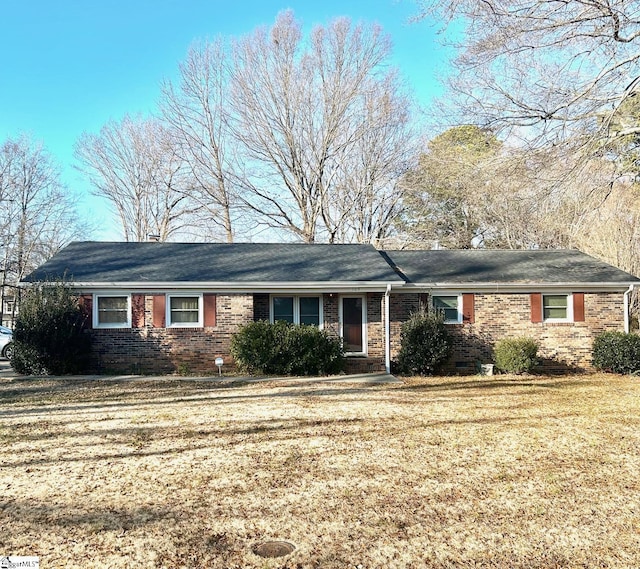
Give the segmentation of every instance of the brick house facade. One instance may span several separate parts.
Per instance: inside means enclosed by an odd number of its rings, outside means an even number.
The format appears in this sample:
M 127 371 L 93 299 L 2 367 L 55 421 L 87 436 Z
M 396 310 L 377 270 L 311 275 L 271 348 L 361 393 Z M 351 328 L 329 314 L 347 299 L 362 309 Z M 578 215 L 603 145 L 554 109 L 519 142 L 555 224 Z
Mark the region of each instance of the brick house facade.
M 494 344 L 501 338 L 527 336 L 539 341 L 543 365 L 549 370 L 590 369 L 593 338 L 604 330 L 624 330 L 628 320 L 626 303 L 630 289 L 640 280 L 578 252 L 501 252 L 421 251 L 381 252 L 364 245 L 200 244 L 84 243 L 72 244 L 27 278 L 27 282 L 69 274 L 74 275 L 72 285 L 80 293 L 93 336 L 92 371 L 103 373 L 216 373 L 215 358 L 223 357 L 226 371 L 234 366 L 230 354 L 231 339 L 240 327 L 254 320 L 287 319 L 294 322 L 317 324 L 333 335 L 343 338 L 349 352 L 347 372 L 372 372 L 388 370 L 399 352 L 401 326 L 420 306 L 443 308 L 454 337 L 454 351 L 447 370 L 456 373 L 474 373 L 479 363 L 490 363 Z M 190 267 L 176 266 L 176 258 L 191 259 Z
M 223 357 L 227 363 L 231 361 L 229 354 L 231 338 L 241 326 L 254 320 L 254 307 L 252 294 L 222 294 L 210 295 L 216 300 L 212 307 L 213 317 L 200 328 L 167 328 L 164 319 L 165 308 L 157 299 L 164 297 L 166 293 L 154 292 L 131 294 L 132 302 L 132 326 L 123 328 L 91 328 L 92 348 L 91 369 L 97 373 L 172 373 L 178 371 L 186 373 L 208 373 L 216 370 L 215 357 Z M 93 310 L 93 295 L 84 294 L 83 298 L 89 320 Z M 137 309 L 133 308 L 139 302 Z
M 493 362 L 492 350 L 496 342 L 504 338 L 529 337 L 537 341 L 540 347 L 538 354 L 543 368 L 550 371 L 586 370 L 591 368 L 591 348 L 595 337 L 605 331 L 624 331 L 624 301 L 623 294 L 608 292 L 585 293 L 582 298 L 583 316 L 570 322 L 552 322 L 533 316 L 532 297 L 540 293 L 484 293 L 465 293 L 473 296 L 473 315 L 449 326 L 453 336 L 453 353 L 445 371 L 456 373 L 476 373 L 479 364 Z M 400 329 L 410 312 L 417 310 L 419 306 L 429 306 L 429 294 L 399 294 L 391 298 L 392 314 L 396 317 L 392 322 L 391 346 L 392 360 L 396 357 L 400 348 Z

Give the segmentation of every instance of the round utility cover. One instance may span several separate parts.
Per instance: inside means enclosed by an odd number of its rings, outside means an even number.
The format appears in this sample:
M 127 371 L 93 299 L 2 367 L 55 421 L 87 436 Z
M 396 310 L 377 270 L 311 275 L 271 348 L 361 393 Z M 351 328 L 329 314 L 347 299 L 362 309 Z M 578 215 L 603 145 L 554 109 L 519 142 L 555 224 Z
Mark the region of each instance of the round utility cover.
M 295 550 L 295 546 L 289 542 L 281 541 L 271 541 L 253 546 L 253 553 L 264 558 L 274 558 L 288 555 Z

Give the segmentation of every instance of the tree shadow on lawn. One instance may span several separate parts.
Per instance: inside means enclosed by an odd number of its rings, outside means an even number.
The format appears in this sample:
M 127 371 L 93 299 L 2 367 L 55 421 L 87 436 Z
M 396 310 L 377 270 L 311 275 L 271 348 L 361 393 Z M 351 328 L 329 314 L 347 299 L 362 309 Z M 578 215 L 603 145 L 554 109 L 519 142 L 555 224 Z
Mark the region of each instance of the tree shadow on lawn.
M 48 398 L 59 399 L 68 394 L 76 400 L 102 400 L 106 401 L 140 397 L 149 393 L 151 387 L 155 396 L 166 394 L 180 396 L 211 390 L 214 386 L 210 383 L 194 381 L 189 383 L 175 379 L 156 381 L 117 379 L 112 380 L 92 379 L 34 377 L 17 380 L 13 380 L 9 383 L 0 382 L 0 400 L 3 404 L 20 403 L 35 399 L 45 404 L 49 403 Z M 223 386 L 215 385 L 216 389 Z M 120 386 L 122 390 L 116 391 Z M 231 387 L 227 383 L 226 388 Z
M 171 392 L 141 392 L 136 389 L 135 394 L 126 394 L 126 389 L 132 384 L 125 381 L 122 384 L 127 401 L 113 401 L 113 397 L 109 397 L 105 403 L 101 397 L 77 403 L 63 404 L 46 401 L 32 406 L 0 409 L 0 418 L 36 417 L 41 418 L 44 412 L 67 413 L 98 414 L 121 410 L 133 410 L 143 407 L 153 407 L 172 406 L 183 402 L 190 405 L 204 405 L 213 407 L 234 402 L 268 400 L 281 398 L 302 399 L 309 397 L 335 399 L 336 404 L 344 402 L 356 401 L 373 405 L 379 402 L 385 403 L 412 404 L 413 400 L 402 402 L 392 396 L 402 393 L 437 393 L 451 391 L 458 391 L 461 397 L 476 397 L 480 392 L 490 397 L 501 390 L 508 388 L 527 388 L 529 394 L 552 389 L 560 390 L 580 386 L 585 386 L 595 383 L 588 380 L 559 380 L 551 381 L 547 377 L 538 379 L 505 379 L 493 380 L 481 379 L 444 381 L 440 377 L 433 383 L 405 384 L 378 384 L 374 385 L 362 384 L 356 387 L 330 388 L 323 385 L 321 389 L 311 388 L 306 383 L 304 388 L 291 388 L 284 390 L 280 387 L 264 387 L 257 393 L 251 388 L 257 388 L 259 384 L 253 384 L 248 388 L 239 393 L 224 393 L 216 386 L 209 386 L 207 391 L 198 391 L 191 395 L 171 396 Z M 512 389 L 510 393 L 500 393 L 501 396 L 521 396 L 522 390 Z M 68 392 L 73 395 L 73 383 L 67 385 Z M 351 396 L 361 396 L 356 400 L 350 399 Z
M 7 443 L 16 442 L 35 442 L 56 439 L 67 439 L 91 437 L 98 437 L 108 440 L 109 444 L 122 444 L 147 445 L 157 440 L 192 440 L 246 435 L 312 428 L 322 428 L 340 425 L 356 425 L 366 421 L 361 418 L 314 419 L 306 419 L 295 417 L 284 417 L 276 419 L 266 419 L 252 422 L 250 426 L 239 428 L 202 427 L 197 429 L 179 426 L 136 426 L 94 430 L 70 431 L 65 428 L 69 421 L 59 421 L 54 425 L 48 423 L 46 431 L 36 432 L 32 424 L 12 425 L 8 434 L 0 433 L 0 441 Z M 85 444 L 74 443 L 74 448 L 87 447 L 95 447 L 97 442 L 93 441 Z
M 90 456 L 80 454 L 76 456 L 67 454 L 52 458 L 48 456 L 18 460 L 5 461 L 1 468 L 21 468 L 60 463 L 111 461 L 122 459 L 178 455 L 183 453 L 207 449 L 211 450 L 222 441 L 226 444 L 243 444 L 247 436 L 264 434 L 270 443 L 306 437 L 305 429 L 314 429 L 313 436 L 331 438 L 334 442 L 344 437 L 351 441 L 355 436 L 369 441 L 384 424 L 385 437 L 401 440 L 409 430 L 424 430 L 433 429 L 435 433 L 441 427 L 463 425 L 476 426 L 500 424 L 524 427 L 529 424 L 536 425 L 548 420 L 559 420 L 577 417 L 576 413 L 530 415 L 514 416 L 455 418 L 441 420 L 426 420 L 416 417 L 412 424 L 397 424 L 393 418 L 371 421 L 362 418 L 330 419 L 269 419 L 241 428 L 224 429 L 219 428 L 192 430 L 175 428 L 167 435 L 167 429 L 152 427 L 112 429 L 98 433 L 99 436 L 122 436 L 121 440 L 109 441 L 114 445 L 131 445 L 131 449 L 124 452 L 107 452 Z M 173 440 L 179 443 L 169 448 L 155 450 L 141 448 L 152 445 L 155 440 Z M 74 449 L 86 447 L 95 449 L 95 441 L 84 444 L 73 444 Z M 65 432 L 64 437 L 74 435 Z M 242 437 L 235 442 L 233 437 Z M 354 426 L 355 430 L 347 427 Z
M 107 454 L 108 453 L 91 456 L 70 456 L 66 455 L 62 457 L 50 458 L 39 458 L 17 461 L 6 462 L 0 468 L 17 468 L 59 463 L 82 462 L 95 462 L 103 460 L 110 460 L 128 458 L 140 458 L 152 456 L 159 456 L 177 454 L 206 448 L 210 448 L 210 445 L 191 445 L 183 447 L 178 447 L 154 451 L 144 451 L 132 449 L 131 452 L 127 452 Z
M 196 396 L 204 391 L 197 391 L 193 396 L 181 394 L 172 396 L 170 392 L 146 392 L 136 391 L 135 395 L 127 394 L 126 388 L 123 392 L 124 401 L 113 401 L 114 396 L 104 397 L 97 397 L 76 403 L 65 404 L 69 399 L 73 399 L 73 386 L 68 387 L 67 392 L 72 396 L 60 402 L 46 400 L 29 407 L 9 408 L 0 410 L 0 418 L 26 416 L 34 414 L 39 415 L 46 411 L 100 413 L 110 410 L 151 406 L 174 405 L 183 402 L 191 404 L 195 403 L 222 404 L 232 401 L 253 400 L 277 398 L 334 397 L 374 393 L 378 393 L 387 386 L 383 384 L 363 384 L 358 387 L 332 388 L 310 389 L 309 384 L 305 384 L 306 388 L 290 388 L 284 391 L 279 387 L 264 387 L 258 394 L 249 390 L 244 393 L 219 395 L 220 391 L 227 391 L 214 386 L 209 386 L 206 396 Z M 19 399 L 8 403 L 24 403 Z M 254 388 L 258 388 L 260 384 L 250 384 Z M 131 384 L 122 382 L 123 388 Z M 0 401 L 4 399 L 0 389 Z M 29 399 L 23 402 L 30 403 Z
M 0 468 L 18 468 L 49 464 L 79 462 L 95 462 L 103 460 L 110 460 L 179 454 L 204 449 L 212 449 L 212 440 L 219 444 L 222 438 L 242 437 L 260 434 L 265 434 L 270 442 L 298 439 L 304 430 L 310 428 L 329 429 L 342 426 L 359 425 L 366 420 L 350 418 L 346 419 L 306 420 L 296 420 L 270 419 L 242 428 L 221 429 L 217 428 L 194 430 L 170 429 L 176 432 L 168 436 L 166 429 L 153 427 L 122 429 L 114 429 L 98 432 L 96 436 L 121 436 L 122 440 L 110 440 L 111 445 L 131 445 L 131 450 L 124 452 L 103 453 L 91 456 L 83 455 L 67 455 L 51 458 L 47 456 L 22 460 L 5 460 Z M 158 439 L 180 441 L 184 442 L 167 449 L 156 450 L 141 448 L 150 446 Z M 314 433 L 318 436 L 336 437 L 340 435 L 353 436 L 354 432 L 343 430 L 338 433 L 331 431 Z M 74 450 L 85 447 L 96 448 L 95 441 L 80 445 L 73 443 Z M 69 433 L 63 433 L 65 438 L 75 435 Z M 78 434 L 78 436 L 86 436 L 87 432 Z M 197 445 L 193 440 L 202 441 Z M 29 440 L 37 440 L 36 436 Z M 52 436 L 46 436 L 47 440 Z
M 461 380 L 457 379 L 450 381 L 434 380 L 433 384 L 428 382 L 415 384 L 406 384 L 398 388 L 399 390 L 412 392 L 419 391 L 426 391 L 471 390 L 494 390 L 503 389 L 511 387 L 529 387 L 545 389 L 561 389 L 592 385 L 595 382 L 585 379 L 576 380 L 574 379 L 559 379 L 551 380 L 547 377 L 542 377 L 537 380 L 533 377 L 516 379 L 512 378 L 498 379 L 481 379 Z
M 81 507 L 73 508 L 67 505 L 59 505 L 46 503 L 34 499 L 24 500 L 10 499 L 3 504 L 0 513 L 8 518 L 7 527 L 17 522 L 22 524 L 27 523 L 37 529 L 37 525 L 44 526 L 49 530 L 57 528 L 76 528 L 94 532 L 114 530 L 130 530 L 142 527 L 152 523 L 170 518 L 173 514 L 172 510 L 168 508 L 144 506 L 118 509 L 112 508 L 97 508 L 89 510 Z
M 117 509 L 113 507 L 90 508 L 90 504 L 77 506 L 67 505 L 54 505 L 35 500 L 8 500 L 0 509 L 0 525 L 6 528 L 6 541 L 32 539 L 37 552 L 44 534 L 53 534 L 58 550 L 65 555 L 73 555 L 79 545 L 79 551 L 91 551 L 91 566 L 99 566 L 101 558 L 107 555 L 119 554 L 122 567 L 129 566 L 127 550 L 117 547 L 118 542 L 103 541 L 103 532 L 116 532 L 116 536 L 138 546 L 157 548 L 162 567 L 217 567 L 222 555 L 244 555 L 248 548 L 247 537 L 236 535 L 232 528 L 221 532 L 208 531 L 210 526 L 206 515 L 187 510 L 178 503 L 171 508 L 159 506 L 124 507 Z M 149 533 L 162 539 L 153 545 L 146 544 Z M 208 563 L 193 562 L 201 558 L 205 559 Z
M 123 380 L 115 384 L 109 383 L 110 389 L 105 393 L 100 392 L 104 384 L 94 380 L 55 380 L 63 382 L 52 390 L 61 394 L 60 401 L 50 398 L 52 391 L 48 381 L 39 392 L 29 385 L 16 389 L 3 390 L 0 383 L 0 400 L 4 405 L 4 409 L 0 409 L 0 418 L 10 418 L 36 416 L 41 417 L 45 412 L 90 414 L 149 407 L 173 406 L 182 402 L 191 405 L 203 405 L 214 406 L 232 402 L 268 400 L 281 398 L 302 399 L 307 397 L 336 399 L 337 404 L 345 397 L 360 396 L 358 402 L 394 402 L 392 395 L 402 393 L 431 393 L 451 391 L 459 391 L 461 396 L 472 396 L 484 392 L 490 396 L 495 392 L 511 388 L 533 388 L 537 390 L 568 389 L 578 386 L 587 386 L 595 383 L 587 379 L 550 379 L 547 375 L 538 379 L 534 377 L 488 379 L 477 375 L 465 380 L 457 377 L 426 379 L 414 384 L 363 384 L 341 387 L 304 383 L 296 386 L 251 384 L 238 387 L 236 392 L 229 392 L 227 387 L 222 387 L 218 384 L 199 384 L 192 390 L 179 386 L 180 390 L 177 394 L 173 387 L 157 387 L 159 382 L 140 383 Z M 29 406 L 6 407 L 12 403 L 33 403 Z M 512 393 L 501 393 L 501 395 L 521 395 L 520 389 L 512 389 Z M 80 393 L 80 401 L 75 401 L 79 387 L 86 391 Z M 7 392 L 11 394 L 10 401 L 4 400 Z M 84 395 L 90 396 L 82 401 Z M 23 392 L 27 397 L 22 399 Z M 38 399 L 39 394 L 43 400 Z

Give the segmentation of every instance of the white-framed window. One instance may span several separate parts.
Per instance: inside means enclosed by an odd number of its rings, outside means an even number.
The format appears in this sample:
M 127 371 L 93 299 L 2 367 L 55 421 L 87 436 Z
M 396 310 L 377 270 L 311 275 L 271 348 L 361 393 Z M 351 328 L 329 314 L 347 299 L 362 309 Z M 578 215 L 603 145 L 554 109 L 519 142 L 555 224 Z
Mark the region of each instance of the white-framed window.
M 543 320 L 547 322 L 573 322 L 573 303 L 572 294 L 542 294 L 542 304 Z
M 203 327 L 203 303 L 202 294 L 183 293 L 181 294 L 171 294 L 167 295 L 166 306 L 166 319 L 167 327 Z
M 131 328 L 131 299 L 129 294 L 94 294 L 93 301 L 93 328 Z
M 363 295 L 354 295 L 352 296 L 341 296 L 339 307 L 340 332 L 344 345 L 345 354 L 350 355 L 367 355 L 367 320 L 366 297 Z
M 439 294 L 431 296 L 432 308 L 443 313 L 445 319 L 445 323 L 452 324 L 462 323 L 462 295 L 458 294 Z
M 322 298 L 319 296 L 283 295 L 271 295 L 270 300 L 270 319 L 272 323 L 280 320 L 296 324 L 314 325 L 322 328 L 323 317 L 322 308 Z

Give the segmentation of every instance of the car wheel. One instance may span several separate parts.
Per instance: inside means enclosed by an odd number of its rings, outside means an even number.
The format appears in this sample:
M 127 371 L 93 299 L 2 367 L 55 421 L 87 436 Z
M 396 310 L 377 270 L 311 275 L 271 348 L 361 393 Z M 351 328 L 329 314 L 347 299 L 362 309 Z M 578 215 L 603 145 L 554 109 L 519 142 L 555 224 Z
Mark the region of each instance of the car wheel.
M 5 346 L 2 351 L 2 357 L 3 357 L 10 360 L 12 356 L 13 350 L 13 342 L 11 342 Z

